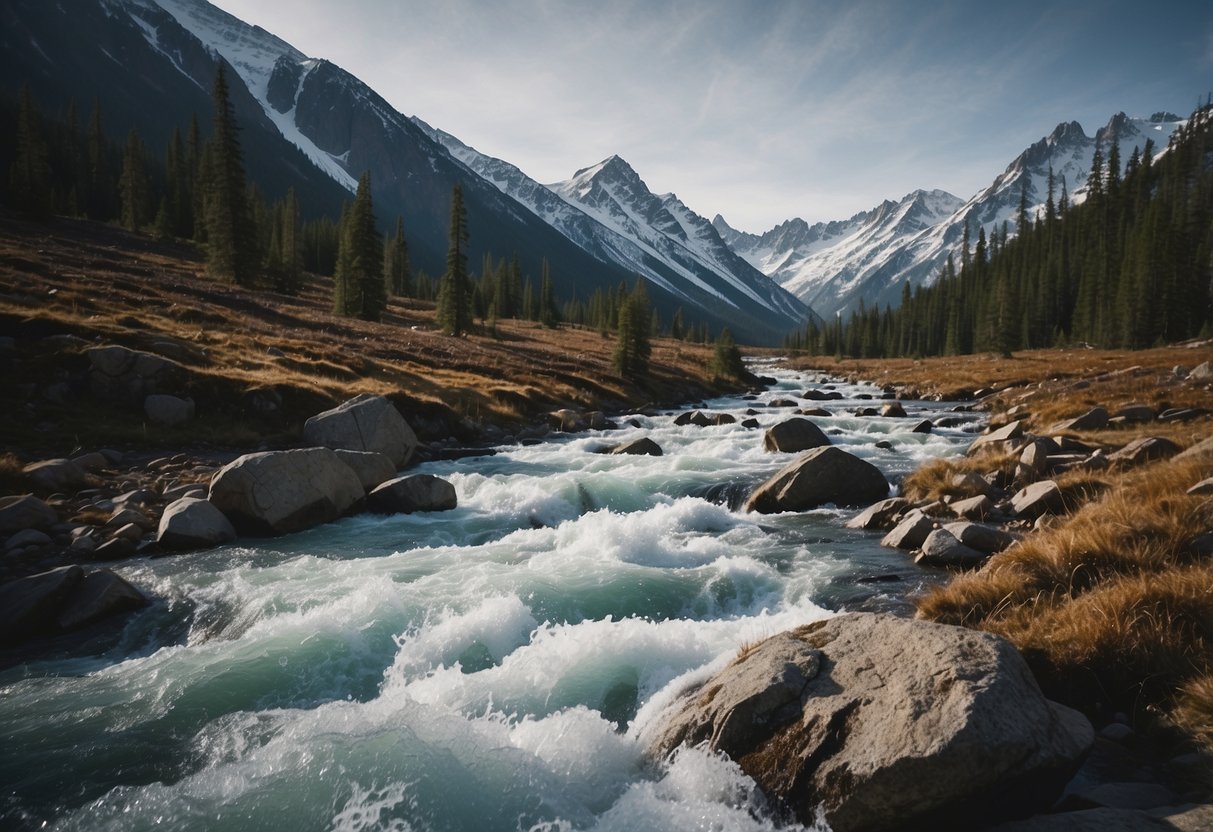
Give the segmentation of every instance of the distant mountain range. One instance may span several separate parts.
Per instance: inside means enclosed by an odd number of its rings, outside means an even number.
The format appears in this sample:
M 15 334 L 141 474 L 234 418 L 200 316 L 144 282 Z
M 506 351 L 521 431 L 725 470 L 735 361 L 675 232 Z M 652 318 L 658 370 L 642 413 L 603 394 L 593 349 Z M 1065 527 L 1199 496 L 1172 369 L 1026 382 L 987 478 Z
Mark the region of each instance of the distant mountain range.
M 1019 155 L 987 188 L 966 201 L 940 190 L 920 190 L 844 220 L 811 225 L 793 218 L 760 235 L 736 231 L 719 213 L 711 223 L 671 194 L 654 195 L 626 161 L 614 155 L 557 184 L 541 185 L 508 162 L 483 155 L 448 133 L 398 112 L 366 84 L 328 61 L 313 59 L 259 27 L 249 25 L 203 0 L 76 0 L 71 4 L 10 0 L 0 11 L 0 72 L 11 95 L 26 81 L 43 107 L 55 112 L 73 98 L 84 113 L 95 98 L 115 139 L 134 126 L 151 148 L 164 147 L 174 126 L 185 127 L 193 113 L 209 122 L 211 85 L 219 59 L 235 70 L 232 94 L 250 174 L 272 198 L 294 185 L 307 213 L 335 216 L 363 171 L 371 171 L 376 211 L 384 228 L 403 216 L 413 264 L 435 276 L 443 271 L 451 188 L 462 185 L 471 231 L 470 262 L 518 255 L 524 271 L 537 276 L 546 258 L 559 296 L 587 298 L 595 289 L 644 278 L 665 320 L 680 307 L 687 319 L 729 326 L 744 343 L 773 344 L 810 317 L 848 311 L 857 304 L 897 304 L 903 282 L 932 283 L 968 223 L 975 240 L 979 225 L 989 232 L 1014 216 L 1025 177 L 1032 207 L 1043 204 L 1049 163 L 1074 202 L 1080 200 L 1096 144 L 1119 143 L 1122 160 L 1151 137 L 1160 151 L 1181 119 L 1165 112 L 1145 121 L 1117 115 L 1091 139 L 1077 123 L 1064 124 Z
M 706 321 L 715 332 L 727 324 L 741 341 L 773 344 L 813 314 L 804 304 L 725 246 L 709 222 L 692 214 L 672 197 L 653 198 L 633 172 L 627 185 L 611 176 L 628 168 L 622 163 L 603 165 L 593 194 L 617 193 L 616 207 L 579 202 L 572 192 L 544 189 L 504 163 L 484 158 L 451 137 L 399 113 L 363 82 L 328 61 L 312 59 L 267 31 L 243 22 L 203 0 L 76 0 L 71 4 L 13 0 L 0 11 L 0 68 L 11 96 L 26 81 L 43 109 L 59 111 L 73 98 L 86 114 L 93 99 L 100 101 L 106 124 L 117 140 L 134 126 L 151 148 L 163 148 L 175 126 L 185 127 L 193 113 L 209 122 L 211 86 L 220 58 L 235 71 L 229 76 L 250 175 L 272 197 L 295 185 L 307 211 L 335 216 L 363 171 L 370 170 L 377 215 L 385 228 L 403 216 L 413 264 L 435 276 L 444 270 L 451 190 L 461 184 L 471 232 L 469 263 L 478 264 L 486 252 L 497 258 L 518 256 L 524 272 L 537 277 L 546 258 L 558 296 L 587 298 L 596 289 L 647 278 L 652 300 L 667 321 L 681 307 L 688 322 Z M 632 211 L 642 212 L 627 230 L 620 218 Z M 658 226 L 647 226 L 648 211 Z
M 1113 143 L 1118 145 L 1122 167 L 1136 148 L 1143 152 L 1147 141 L 1153 139 L 1155 156 L 1166 149 L 1172 133 L 1183 121 L 1179 116 L 1163 112 L 1146 119 L 1133 119 L 1120 112 L 1090 138 L 1076 121 L 1063 124 L 1018 155 L 990 185 L 966 201 L 943 191 L 915 191 L 896 203 L 889 201 L 845 220 L 811 225 L 793 218 L 758 236 L 734 230 L 720 214 L 712 221 L 724 240 L 739 254 L 826 317 L 855 310 L 860 303 L 897 306 L 904 281 L 914 285 L 934 283 L 947 257 L 961 246 L 966 222 L 974 243 L 982 227 L 988 235 L 1008 221 L 1010 234 L 1015 234 L 1015 218 L 1025 181 L 1030 215 L 1044 209 L 1050 165 L 1055 178 L 1055 201 L 1065 187 L 1072 205 L 1082 201 L 1097 145 L 1106 158 Z

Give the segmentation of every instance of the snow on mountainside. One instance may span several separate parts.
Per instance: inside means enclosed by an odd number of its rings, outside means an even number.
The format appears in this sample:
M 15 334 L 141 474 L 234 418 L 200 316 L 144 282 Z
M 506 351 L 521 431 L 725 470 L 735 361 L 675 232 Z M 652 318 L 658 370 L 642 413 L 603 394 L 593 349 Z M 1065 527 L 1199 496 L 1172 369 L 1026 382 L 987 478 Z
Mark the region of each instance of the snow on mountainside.
M 949 253 L 958 252 L 966 222 L 974 242 L 981 227 L 988 235 L 1007 222 L 1012 236 L 1022 190 L 1026 184 L 1029 215 L 1044 213 L 1050 165 L 1054 173 L 1056 201 L 1065 187 L 1072 204 L 1083 200 L 1097 144 L 1106 158 L 1113 143 L 1118 147 L 1122 168 L 1135 150 L 1144 151 L 1147 140 L 1153 140 L 1155 156 L 1162 152 L 1182 120 L 1171 113 L 1157 113 L 1149 119 L 1132 119 L 1120 112 L 1090 138 L 1077 122 L 1064 123 L 1020 154 L 992 184 L 964 202 L 943 191 L 916 191 L 897 203 L 889 202 L 847 220 L 809 225 L 802 220 L 792 219 L 759 236 L 732 229 L 720 215 L 713 223 L 734 250 L 823 315 L 854 310 L 860 304 L 897 305 L 904 281 L 913 285 L 934 283 Z
M 628 163 L 616 156 L 576 173 L 568 182 L 545 187 L 509 163 L 483 154 L 450 135 L 415 118 L 414 122 L 477 174 L 529 208 L 536 215 L 593 255 L 640 275 L 694 304 L 706 297 L 735 309 L 750 302 L 797 321 L 809 314 L 802 304 L 732 252 L 706 220 L 690 210 L 674 196 L 655 197 Z

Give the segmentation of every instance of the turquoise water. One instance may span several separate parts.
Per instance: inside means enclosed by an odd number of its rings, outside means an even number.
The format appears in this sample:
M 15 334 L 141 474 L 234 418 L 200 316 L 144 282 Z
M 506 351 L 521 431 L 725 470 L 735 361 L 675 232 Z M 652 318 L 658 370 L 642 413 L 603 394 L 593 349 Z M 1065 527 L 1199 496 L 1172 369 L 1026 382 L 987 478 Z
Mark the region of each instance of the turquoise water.
M 642 427 L 556 438 L 533 447 L 503 446 L 497 455 L 420 466 L 455 483 L 460 508 L 435 515 L 354 517 L 285 538 L 124 565 L 122 575 L 161 600 L 131 620 L 109 648 L 0 671 L 0 827 L 61 829 L 352 830 L 751 830 L 783 828 L 744 773 L 730 762 L 693 748 L 661 762 L 645 758 L 645 734 L 680 689 L 726 663 L 741 645 L 848 608 L 898 608 L 906 594 L 937 578 L 877 544 L 880 536 L 842 528 L 854 511 L 831 509 L 777 516 L 741 515 L 724 498 L 744 493 L 793 457 L 762 451 L 762 432 L 735 426 L 674 427 L 672 415 L 636 417 Z M 909 403 L 912 419 L 892 420 L 847 416 L 869 388 L 839 384 L 848 400 L 827 403 L 839 416 L 815 419 L 837 444 L 872 461 L 894 481 L 925 459 L 952 453 L 970 438 L 956 429 L 911 434 L 917 419 L 938 416 L 947 406 Z M 595 448 L 647 434 L 664 448 L 664 457 L 603 457 Z M 738 415 L 755 405 L 765 428 L 789 415 L 740 398 L 708 403 Z M 812 378 L 762 367 L 781 381 L 763 401 L 814 387 Z

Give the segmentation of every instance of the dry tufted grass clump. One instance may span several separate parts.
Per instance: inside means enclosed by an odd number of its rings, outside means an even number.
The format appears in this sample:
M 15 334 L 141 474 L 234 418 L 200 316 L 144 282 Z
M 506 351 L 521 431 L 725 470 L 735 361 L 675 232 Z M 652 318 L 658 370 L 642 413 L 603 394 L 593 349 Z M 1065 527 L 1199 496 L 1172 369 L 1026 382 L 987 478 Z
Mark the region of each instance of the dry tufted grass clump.
M 1111 709 L 1140 710 L 1153 705 L 1171 706 L 1180 687 L 1213 668 L 1213 555 L 1196 539 L 1213 528 L 1213 499 L 1186 493 L 1188 488 L 1213 472 L 1213 461 L 1207 457 L 1156 463 L 1122 473 L 1072 479 L 1068 486 L 1089 491 L 1100 481 L 1104 490 L 1075 512 L 991 559 L 983 568 L 928 592 L 917 603 L 920 617 L 992 631 L 1007 637 L 1022 651 L 1048 692 L 1089 712 Z

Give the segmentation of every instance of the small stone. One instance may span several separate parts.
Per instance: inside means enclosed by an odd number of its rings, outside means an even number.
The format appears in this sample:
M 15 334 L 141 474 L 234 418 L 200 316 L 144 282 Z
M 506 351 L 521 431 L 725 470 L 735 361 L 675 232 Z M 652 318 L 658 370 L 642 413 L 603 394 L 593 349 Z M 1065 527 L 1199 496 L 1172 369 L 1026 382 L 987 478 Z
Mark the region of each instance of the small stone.
M 875 503 L 847 522 L 847 528 L 857 529 L 874 530 L 880 529 L 885 530 L 891 529 L 895 524 L 897 517 L 909 507 L 909 502 L 905 498 L 893 497 Z
M 93 551 L 93 559 L 98 561 L 115 560 L 126 558 L 135 553 L 136 543 L 129 539 L 122 537 L 114 537 L 98 546 Z
M 945 528 L 934 529 L 922 544 L 921 551 L 915 558 L 916 564 L 941 568 L 972 568 L 981 564 L 987 558 L 986 554 L 962 543 L 958 538 Z
M 53 541 L 51 537 L 43 532 L 36 529 L 25 529 L 14 534 L 5 542 L 4 548 L 10 551 L 18 548 L 29 547 L 43 547 L 52 545 Z
M 646 455 L 659 457 L 663 455 L 662 448 L 654 441 L 647 437 L 642 437 L 615 447 L 611 452 L 612 455 Z
M 933 521 L 923 513 L 916 511 L 905 516 L 881 541 L 882 546 L 907 550 L 911 550 L 921 547 L 934 527 Z
M 376 488 L 367 496 L 368 504 L 372 511 L 383 513 L 405 513 L 452 510 L 457 507 L 457 497 L 453 484 L 432 475 L 419 474 L 389 480 Z
M 0 497 L 0 535 L 7 535 L 24 529 L 33 528 L 45 530 L 57 523 L 59 519 L 57 512 L 41 499 L 31 495 Z
M 1057 433 L 1096 430 L 1100 430 L 1107 426 L 1109 415 L 1107 409 L 1101 406 L 1097 406 L 1078 417 L 1058 423 L 1049 431 Z
M 993 554 L 1003 551 L 1016 542 L 1015 536 L 996 527 L 970 522 L 955 522 L 946 524 L 944 528 L 958 539 L 963 544 L 986 554 Z
M 955 501 L 951 505 L 952 510 L 959 516 L 972 520 L 981 520 L 988 516 L 994 509 L 994 503 L 988 496 L 979 495 L 969 498 Z
M 933 423 L 929 420 L 923 420 L 914 426 L 911 432 L 923 434 L 931 433 L 934 427 Z
M 1062 492 L 1055 482 L 1050 479 L 1028 485 L 1013 496 L 1011 501 L 1014 512 L 1021 517 L 1036 518 L 1046 514 L 1056 513 L 1064 510 L 1064 504 Z
M 146 397 L 144 401 L 144 412 L 150 422 L 167 427 L 176 427 L 191 421 L 195 415 L 195 404 L 192 398 L 185 398 L 164 394 L 153 394 Z
M 905 418 L 907 415 L 903 405 L 899 402 L 892 402 L 883 405 L 879 412 L 881 417 L 892 418 Z

